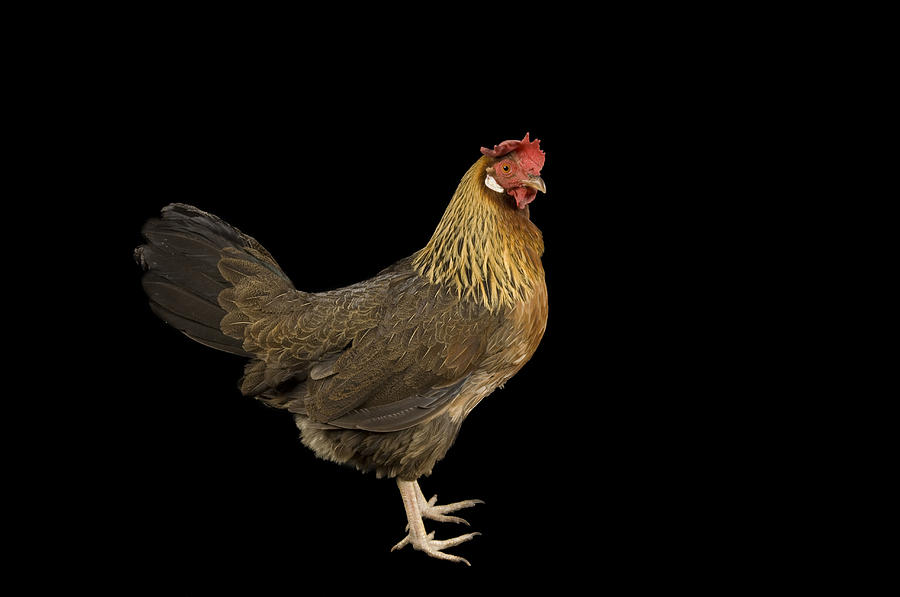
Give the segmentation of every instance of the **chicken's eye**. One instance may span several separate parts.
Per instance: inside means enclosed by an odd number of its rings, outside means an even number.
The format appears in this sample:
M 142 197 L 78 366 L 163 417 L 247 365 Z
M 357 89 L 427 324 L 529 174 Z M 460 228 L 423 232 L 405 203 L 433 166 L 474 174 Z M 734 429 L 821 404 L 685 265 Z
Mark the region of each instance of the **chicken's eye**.
M 501 167 L 502 172 L 506 174 L 509 174 L 511 169 L 509 164 L 503 164 Z

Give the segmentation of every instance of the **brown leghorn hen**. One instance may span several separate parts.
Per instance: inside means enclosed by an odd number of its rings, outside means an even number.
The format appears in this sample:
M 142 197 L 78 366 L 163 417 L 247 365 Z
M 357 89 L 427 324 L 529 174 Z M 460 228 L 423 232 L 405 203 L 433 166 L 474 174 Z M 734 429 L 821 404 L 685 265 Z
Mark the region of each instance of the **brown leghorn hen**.
M 191 338 L 205 345 L 251 359 L 239 386 L 242 393 L 293 413 L 304 444 L 320 457 L 396 479 L 408 519 L 408 534 L 394 549 L 409 544 L 433 557 L 469 563 L 442 551 L 477 536 L 476 532 L 441 541 L 426 533 L 423 520 L 466 522 L 447 514 L 480 502 L 474 499 L 441 506 L 424 499 L 416 479 L 429 474 L 453 443 L 464 419 L 482 399 L 513 376 L 534 353 L 544 333 L 547 317 L 547 296 L 542 265 L 543 236 L 529 218 L 529 204 L 545 186 L 539 175 L 545 159 L 538 140 L 530 141 L 527 134 L 522 141 L 506 141 L 489 150 L 465 173 L 430 241 L 424 248 L 384 270 L 371 279 L 330 292 L 310 293 L 297 290 L 269 253 L 255 240 L 212 215 L 185 204 L 171 204 L 163 209 L 161 218 L 148 221 L 143 230 L 147 243 L 137 248 L 134 256 L 146 271 L 142 283 L 155 314 Z

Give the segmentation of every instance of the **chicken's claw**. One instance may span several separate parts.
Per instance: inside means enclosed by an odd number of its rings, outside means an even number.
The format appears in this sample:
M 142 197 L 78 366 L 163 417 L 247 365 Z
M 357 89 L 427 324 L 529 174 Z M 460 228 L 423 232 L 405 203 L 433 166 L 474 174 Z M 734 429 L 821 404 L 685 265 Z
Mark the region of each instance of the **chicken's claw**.
M 446 540 L 434 540 L 434 532 L 426 534 L 424 527 L 423 518 L 444 522 L 460 522 L 467 525 L 470 523 L 459 517 L 444 514 L 485 502 L 478 500 L 467 500 L 439 506 L 436 505 L 437 495 L 426 501 L 416 481 L 402 481 L 398 478 L 397 483 L 403 499 L 408 521 L 406 528 L 409 532 L 405 538 L 392 547 L 392 551 L 400 549 L 408 544 L 434 558 L 464 563 L 470 566 L 469 562 L 461 557 L 445 553 L 441 550 L 461 544 L 481 534 L 477 532 L 470 533 Z
M 461 523 L 470 526 L 468 522 L 461 517 L 451 516 L 447 516 L 444 514 L 465 508 L 484 503 L 482 500 L 476 499 L 465 500 L 449 504 L 441 505 L 436 505 L 437 495 L 434 495 L 430 500 L 426 501 L 417 482 L 416 483 L 417 495 L 419 510 L 422 517 L 440 522 L 448 522 Z
M 408 544 L 412 545 L 415 550 L 422 551 L 434 558 L 457 562 L 461 562 L 471 567 L 470 562 L 464 558 L 450 554 L 445 553 L 441 550 L 458 545 L 481 534 L 477 532 L 470 533 L 446 540 L 434 540 L 434 531 L 426 535 L 421 539 L 417 539 L 411 532 L 390 550 L 393 551 L 400 549 Z

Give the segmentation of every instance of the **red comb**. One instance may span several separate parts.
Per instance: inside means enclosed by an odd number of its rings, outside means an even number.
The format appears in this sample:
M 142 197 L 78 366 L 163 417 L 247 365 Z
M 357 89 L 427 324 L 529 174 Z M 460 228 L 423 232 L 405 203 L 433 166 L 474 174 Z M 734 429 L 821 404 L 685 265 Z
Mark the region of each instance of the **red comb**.
M 538 172 L 543 166 L 545 158 L 544 152 L 540 150 L 539 146 L 540 140 L 536 138 L 533 142 L 529 140 L 529 133 L 526 134 L 522 141 L 512 140 L 506 140 L 499 144 L 494 146 L 493 150 L 483 147 L 480 149 L 482 154 L 492 157 L 500 157 L 513 151 L 517 152 L 519 159 Z

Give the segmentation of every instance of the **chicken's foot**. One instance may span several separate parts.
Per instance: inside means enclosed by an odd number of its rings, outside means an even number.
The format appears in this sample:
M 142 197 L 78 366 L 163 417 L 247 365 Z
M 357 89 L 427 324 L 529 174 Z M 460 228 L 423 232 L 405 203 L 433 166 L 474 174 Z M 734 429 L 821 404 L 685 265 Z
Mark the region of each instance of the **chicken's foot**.
M 442 506 L 435 506 L 437 496 L 426 502 L 417 481 L 403 481 L 397 478 L 397 484 L 401 494 L 408 521 L 408 535 L 393 547 L 392 551 L 399 549 L 410 543 L 414 549 L 424 552 L 431 557 L 470 564 L 467 560 L 461 557 L 445 553 L 442 550 L 467 541 L 480 534 L 476 532 L 445 540 L 434 540 L 434 532 L 426 534 L 423 521 L 423 516 L 432 520 L 469 523 L 460 518 L 452 516 L 446 516 L 444 512 L 450 512 L 484 502 L 477 500 L 467 500 Z

